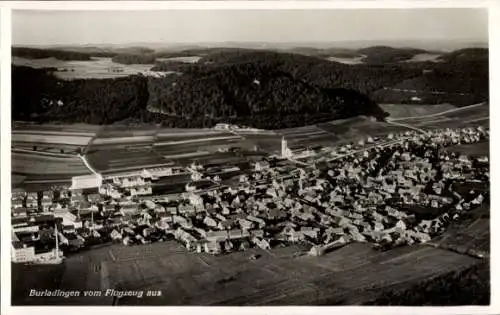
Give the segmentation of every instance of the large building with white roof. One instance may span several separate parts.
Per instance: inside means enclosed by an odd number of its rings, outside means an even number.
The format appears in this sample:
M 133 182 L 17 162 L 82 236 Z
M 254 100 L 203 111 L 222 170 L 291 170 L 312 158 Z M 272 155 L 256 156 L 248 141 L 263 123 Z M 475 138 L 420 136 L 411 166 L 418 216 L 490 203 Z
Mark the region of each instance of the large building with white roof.
M 71 190 L 75 190 L 92 189 L 99 188 L 102 184 L 102 176 L 99 174 L 92 174 L 90 175 L 86 175 L 76 176 L 72 177 L 72 184 L 70 188 Z

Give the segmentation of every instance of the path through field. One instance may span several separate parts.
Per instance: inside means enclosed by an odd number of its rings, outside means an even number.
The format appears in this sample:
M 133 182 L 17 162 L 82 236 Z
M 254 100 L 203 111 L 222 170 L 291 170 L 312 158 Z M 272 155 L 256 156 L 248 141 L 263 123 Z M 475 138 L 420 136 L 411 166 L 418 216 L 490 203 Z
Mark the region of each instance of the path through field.
M 419 132 L 425 135 L 429 134 L 428 133 L 428 132 L 420 128 L 415 127 L 408 124 L 395 122 L 390 119 L 387 119 L 386 122 L 393 125 L 405 127 Z
M 479 103 L 477 104 L 469 105 L 467 106 L 450 109 L 445 111 L 432 114 L 403 117 L 394 118 L 390 119 L 391 122 L 398 121 L 398 120 L 415 119 L 428 118 L 435 117 L 450 113 L 462 111 L 486 105 L 485 103 Z

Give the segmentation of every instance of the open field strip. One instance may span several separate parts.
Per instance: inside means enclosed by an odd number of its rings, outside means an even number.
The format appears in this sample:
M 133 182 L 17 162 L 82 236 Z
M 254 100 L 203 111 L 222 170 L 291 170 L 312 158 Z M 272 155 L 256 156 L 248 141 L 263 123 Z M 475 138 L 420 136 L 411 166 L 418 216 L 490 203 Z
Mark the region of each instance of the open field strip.
M 36 136 L 37 135 L 51 135 L 64 137 L 66 136 L 85 137 L 90 138 L 94 136 L 95 134 L 94 132 L 90 132 L 68 131 L 58 131 L 46 130 L 24 129 L 13 129 L 11 134 L 19 134 L 32 135 Z
M 134 150 L 130 149 L 128 150 L 124 148 L 113 148 L 95 147 L 88 151 L 86 155 L 86 159 L 94 169 L 101 171 L 105 171 L 112 168 L 120 168 L 133 167 L 138 168 L 143 165 L 160 164 L 165 164 L 169 162 L 156 152 L 148 148 L 138 148 Z
M 60 183 L 71 183 L 71 178 L 63 179 L 51 179 L 37 180 L 39 179 L 30 180 L 29 177 L 27 179 L 23 181 L 23 184 L 27 185 L 28 184 L 41 184 Z
M 488 116 L 486 117 L 475 118 L 470 120 L 466 120 L 465 123 L 473 123 L 482 121 L 489 120 L 490 117 Z
M 32 131 L 37 132 L 47 132 L 70 133 L 77 133 L 86 134 L 90 137 L 103 128 L 104 127 L 100 125 L 78 124 L 39 124 L 28 122 L 17 121 L 13 121 L 12 126 L 13 133 L 15 131 L 28 132 Z
M 23 133 L 12 133 L 12 143 L 19 142 L 38 144 L 59 144 L 84 146 L 88 144 L 91 138 L 92 137 L 84 136 L 60 135 L 48 135 L 41 133 L 36 133 L 31 134 Z
M 182 153 L 178 154 L 164 155 L 162 156 L 166 159 L 176 159 L 189 158 L 193 158 L 205 156 L 210 155 L 210 152 L 208 151 L 197 151 L 195 152 Z
M 130 137 L 123 137 L 105 138 L 101 138 L 97 137 L 92 141 L 92 145 L 112 145 L 117 144 L 138 143 L 142 142 L 146 143 L 150 143 L 154 141 L 154 136 L 132 136 Z
M 14 157 L 17 159 L 30 159 L 35 161 L 48 162 L 69 162 L 78 160 L 77 155 L 64 155 L 52 154 L 43 152 L 24 150 L 19 150 L 15 149 L 17 150 L 12 150 L 12 158 L 13 162 L 15 161 Z
M 379 104 L 379 106 L 386 112 L 390 114 L 389 118 L 394 119 L 406 117 L 417 117 L 422 116 L 439 113 L 456 108 L 454 105 L 448 104 L 436 104 L 432 105 L 418 104 Z
M 428 130 L 436 129 L 469 127 L 482 126 L 487 126 L 489 122 L 489 106 L 485 103 L 482 103 L 458 108 L 430 115 L 410 117 L 404 117 L 388 120 L 393 123 L 407 124 L 417 128 Z
M 465 96 L 466 95 L 471 95 L 471 93 L 455 92 L 434 91 L 417 90 L 413 89 L 404 89 L 394 88 L 384 87 L 383 89 L 397 92 L 414 93 L 428 94 L 437 95 L 443 95 L 448 94 Z
M 226 131 L 214 130 L 209 130 L 211 129 L 204 131 L 194 131 L 188 132 L 190 131 L 172 132 L 157 132 L 156 135 L 158 138 L 167 137 L 187 137 L 206 136 L 229 135 L 230 133 Z
M 27 149 L 14 148 L 10 151 L 13 152 L 31 154 L 35 154 L 41 156 L 53 157 L 70 158 L 76 156 L 76 154 L 69 154 L 53 152 L 37 151 L 35 151 Z
M 78 157 L 66 157 L 44 156 L 36 154 L 28 154 L 17 152 L 12 152 L 12 172 L 15 172 L 25 174 L 48 174 L 83 174 L 88 172 L 85 166 Z
M 319 129 L 317 130 L 308 132 L 292 134 L 286 134 L 285 139 L 295 140 L 306 139 L 310 137 L 325 135 L 325 131 L 321 129 Z
M 256 136 L 279 136 L 277 135 L 279 134 L 272 130 L 261 130 L 243 129 L 232 129 L 233 133 L 243 136 L 247 136 L 251 135 Z
M 418 119 L 434 117 L 444 115 L 451 113 L 466 111 L 476 108 L 480 108 L 483 106 L 488 107 L 488 104 L 484 103 L 479 103 L 477 104 L 469 105 L 467 106 L 450 109 L 445 111 L 426 115 L 415 116 L 405 117 L 401 117 L 390 119 L 393 121 L 411 119 Z
M 391 290 L 403 284 L 409 285 L 430 279 L 441 274 L 467 268 L 477 263 L 477 259 L 449 251 L 418 245 L 401 248 L 387 252 L 374 251 L 369 244 L 358 243 L 350 244 L 322 257 L 311 257 L 305 256 L 292 258 L 293 250 L 287 255 L 279 255 L 280 248 L 271 250 L 274 254 L 270 255 L 259 249 L 251 249 L 247 252 L 237 252 L 218 257 L 214 256 L 202 255 L 202 259 L 196 259 L 196 254 L 187 252 L 174 242 L 167 242 L 134 247 L 122 247 L 113 244 L 113 258 L 107 257 L 104 261 L 111 286 L 118 287 L 152 288 L 162 290 L 163 295 L 159 298 L 147 298 L 140 300 L 122 299 L 119 304 L 168 305 L 261 305 L 288 304 L 292 305 L 319 304 L 331 304 L 337 301 L 347 305 L 352 301 L 365 302 L 379 296 L 382 290 Z M 253 253 L 262 255 L 259 260 L 252 261 L 248 259 Z M 425 264 L 419 263 L 415 261 L 425 261 Z M 142 256 L 148 258 L 138 260 Z M 70 276 L 67 272 L 64 277 Z
M 206 135 L 208 134 L 201 134 L 185 136 L 185 135 L 181 133 L 176 135 L 162 136 L 158 136 L 155 138 L 155 142 L 170 141 L 190 140 L 203 139 L 210 139 L 213 137 L 218 137 L 233 136 L 233 134 L 228 133 L 212 134 Z
M 134 161 L 124 160 L 126 161 L 115 160 L 117 161 L 110 161 L 108 164 L 108 168 L 111 170 L 120 170 L 132 168 L 136 168 L 157 167 L 170 164 L 168 160 L 160 159 L 151 159 L 148 155 L 142 158 L 138 158 Z
M 180 129 L 173 128 L 169 128 L 167 129 L 159 129 L 157 132 L 157 136 L 162 137 L 175 136 L 180 135 L 189 136 L 194 135 L 194 136 L 202 134 L 206 135 L 219 134 L 228 134 L 228 131 L 224 130 L 218 130 L 211 128 L 201 129 L 195 128 L 191 129 L 187 128 L 178 128 Z
M 391 120 L 388 119 L 387 122 L 390 124 L 396 125 L 397 126 L 406 127 L 406 128 L 414 130 L 421 133 L 425 135 L 429 134 L 428 133 L 427 131 L 420 128 L 416 127 L 413 126 L 408 124 L 395 122 Z
M 228 140 L 241 139 L 241 137 L 239 136 L 227 136 L 223 137 L 219 137 L 196 139 L 173 141 L 156 142 L 152 145 L 157 146 L 165 146 L 182 144 L 199 143 L 203 143 L 209 141 Z

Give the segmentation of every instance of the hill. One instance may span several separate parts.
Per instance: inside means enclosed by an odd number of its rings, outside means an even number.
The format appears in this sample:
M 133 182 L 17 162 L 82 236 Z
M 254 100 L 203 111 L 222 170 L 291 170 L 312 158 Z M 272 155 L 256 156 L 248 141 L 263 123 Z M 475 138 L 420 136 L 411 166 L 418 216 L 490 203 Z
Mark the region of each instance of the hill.
M 13 118 L 22 120 L 78 122 L 106 124 L 124 121 L 160 122 L 170 127 L 208 127 L 220 122 L 235 123 L 268 129 L 294 127 L 306 124 L 362 115 L 382 117 L 386 114 L 375 103 L 412 104 L 438 104 L 447 103 L 459 106 L 488 101 L 488 50 L 472 49 L 454 52 L 444 55 L 441 62 L 403 62 L 369 63 L 350 65 L 329 61 L 318 57 L 284 52 L 231 48 L 212 48 L 208 50 L 193 49 L 179 53 L 185 56 L 196 54 L 201 57 L 200 61 L 189 63 L 177 59 L 158 61 L 152 70 L 166 73 L 160 77 L 149 77 L 138 75 L 113 79 L 102 79 L 61 81 L 53 76 L 50 69 L 36 70 L 13 66 Z M 114 59 L 124 63 L 150 61 L 161 53 L 137 49 L 141 54 L 130 53 L 115 55 Z M 369 54 L 392 54 L 393 49 L 385 47 L 373 47 L 362 51 Z M 409 49 L 408 54 L 420 53 L 415 49 Z M 347 51 L 337 50 L 339 54 Z
M 175 82 L 170 83 L 164 79 L 150 79 L 150 95 L 149 106 L 157 109 L 170 116 L 226 122 L 240 123 L 260 128 L 273 129 L 355 116 L 361 114 L 382 117 L 384 112 L 367 97 L 351 89 L 339 88 L 322 88 L 296 78 L 288 73 L 276 68 L 256 63 L 226 64 L 219 66 L 212 66 L 205 68 L 194 68 L 180 76 L 175 78 Z
M 381 63 L 381 64 L 397 62 L 408 60 L 417 54 L 426 53 L 427 51 L 421 49 L 407 48 L 396 48 L 385 46 L 374 46 L 366 48 L 360 49 L 357 51 L 358 53 L 366 56 L 362 61 L 369 63 Z
M 421 69 L 421 73 L 414 77 L 404 80 L 392 85 L 387 85 L 376 91 L 370 92 L 370 97 L 376 101 L 387 103 L 414 103 L 433 104 L 450 103 L 457 106 L 469 105 L 489 100 L 489 76 L 488 49 L 471 48 L 454 51 L 440 57 L 438 63 L 428 62 L 416 63 L 408 66 L 415 67 Z
M 448 63 L 465 63 L 463 62 L 487 63 L 489 58 L 489 50 L 485 48 L 464 48 L 466 49 L 461 49 L 453 51 L 449 53 L 445 54 L 438 59 Z
M 95 79 L 66 81 L 58 79 L 47 69 L 35 69 L 27 67 L 19 67 L 13 66 L 12 73 L 12 119 L 21 121 L 50 122 L 73 122 L 97 124 L 108 124 L 133 117 L 141 117 L 149 114 L 145 111 L 148 96 L 147 91 L 147 78 L 140 76 L 135 76 L 113 79 Z
M 226 66 L 213 69 L 195 70 L 178 77 L 169 76 L 160 78 L 147 77 L 140 75 L 114 79 L 95 79 L 63 81 L 54 77 L 48 69 L 36 69 L 12 66 L 12 116 L 14 120 L 22 120 L 42 122 L 79 122 L 97 124 L 107 124 L 119 122 L 123 120 L 162 123 L 167 126 L 176 127 L 210 127 L 219 122 L 228 122 L 269 129 L 299 126 L 305 124 L 340 118 L 346 118 L 361 114 L 381 117 L 385 114 L 379 107 L 365 96 L 356 91 L 341 88 L 323 89 L 295 79 L 285 73 L 270 69 L 248 66 Z M 162 112 L 164 114 L 152 114 L 147 108 Z
M 52 49 L 24 48 L 26 47 L 12 47 L 12 56 L 21 57 L 31 59 L 39 59 L 50 58 L 52 57 L 61 60 L 91 60 L 91 55 L 87 53 L 72 51 L 68 51 Z

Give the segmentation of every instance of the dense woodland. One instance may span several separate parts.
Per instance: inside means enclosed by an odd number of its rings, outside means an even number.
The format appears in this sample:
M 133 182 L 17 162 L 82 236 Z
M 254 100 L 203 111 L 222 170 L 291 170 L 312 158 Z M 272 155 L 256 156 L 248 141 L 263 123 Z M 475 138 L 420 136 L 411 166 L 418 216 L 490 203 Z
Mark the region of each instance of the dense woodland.
M 427 51 L 421 49 L 403 48 L 395 48 L 384 46 L 374 46 L 372 47 L 364 48 L 356 51 L 360 54 L 366 56 L 363 60 L 365 63 L 376 64 L 383 64 L 403 61 L 408 60 L 418 54 L 425 53 Z
M 298 54 L 236 49 L 212 49 L 197 63 L 184 63 L 177 61 L 157 62 L 153 70 L 175 72 L 164 77 L 149 77 L 138 75 L 114 79 L 61 80 L 52 75 L 51 70 L 13 66 L 12 77 L 13 119 L 43 122 L 82 122 L 96 124 L 107 124 L 119 122 L 153 122 L 172 127 L 208 127 L 220 122 L 236 123 L 261 128 L 280 128 L 297 126 L 359 115 L 369 115 L 381 118 L 386 115 L 375 103 L 417 103 L 434 104 L 447 102 L 460 106 L 488 100 L 488 51 L 479 49 L 462 50 L 443 56 L 443 62 L 398 63 L 394 62 L 348 65 L 327 61 L 320 58 Z M 135 54 L 122 54 L 113 58 L 125 63 L 141 62 L 146 59 L 135 60 Z M 412 93 L 399 92 L 394 89 L 410 89 L 418 91 L 419 101 L 411 100 Z M 145 51 L 141 58 L 155 55 Z M 375 51 L 385 51 L 383 47 L 376 47 Z M 151 113 L 148 109 L 153 109 L 157 114 Z
M 61 60 L 91 60 L 91 55 L 82 52 L 68 51 L 59 50 L 53 49 L 42 49 L 32 48 L 16 47 L 12 47 L 12 55 L 17 57 L 21 57 L 29 59 L 38 59 L 53 58 Z
M 95 124 L 108 124 L 132 117 L 137 117 L 141 118 L 144 113 L 148 97 L 147 90 L 147 78 L 140 76 L 133 76 L 122 78 L 101 80 L 97 79 L 62 81 L 56 78 L 50 73 L 42 69 L 35 69 L 27 67 L 14 67 L 12 73 L 12 86 L 13 90 L 12 97 L 12 115 L 14 120 L 22 120 L 44 122 L 79 122 Z
M 112 61 L 116 63 L 125 64 L 154 64 L 156 60 L 156 58 L 154 54 L 120 54 L 113 57 L 112 56 Z

